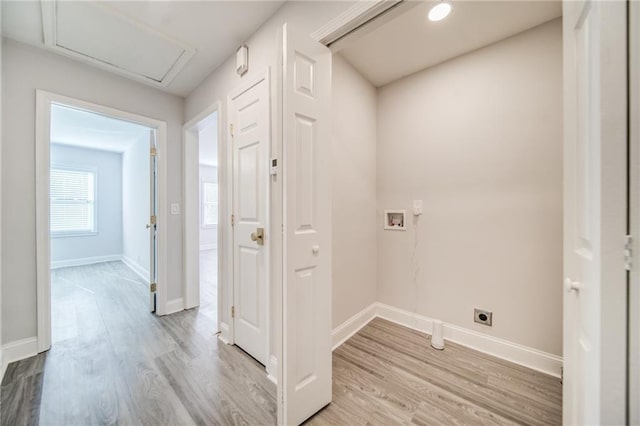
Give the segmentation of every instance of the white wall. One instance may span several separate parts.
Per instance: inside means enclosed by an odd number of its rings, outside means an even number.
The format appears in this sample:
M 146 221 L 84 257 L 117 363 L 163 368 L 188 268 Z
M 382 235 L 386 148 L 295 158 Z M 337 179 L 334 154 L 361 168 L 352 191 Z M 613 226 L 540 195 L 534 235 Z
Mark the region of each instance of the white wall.
M 150 235 L 146 227 L 150 219 L 150 160 L 149 153 L 150 147 L 148 137 L 144 137 L 137 143 L 128 148 L 123 155 L 123 165 L 122 169 L 123 183 L 122 219 L 123 225 L 123 258 L 127 264 L 148 280 L 150 264 Z
M 511 38 L 402 79 L 379 89 L 378 94 L 378 283 L 378 299 L 384 303 L 554 354 L 562 355 L 562 56 L 561 23 L 558 19 Z M 423 199 L 425 212 L 416 222 L 409 216 L 407 232 L 382 230 L 383 209 L 405 209 L 410 213 L 413 199 Z M 473 307 L 494 311 L 492 328 L 473 323 Z
M 375 301 L 377 294 L 377 266 L 376 203 L 376 150 L 377 102 L 376 89 L 339 55 L 333 55 L 332 93 L 333 149 L 332 161 L 333 189 L 333 326 L 336 327 Z
M 35 194 L 35 89 L 41 89 L 168 122 L 168 202 L 181 202 L 182 184 L 181 142 L 183 99 L 82 64 L 63 57 L 10 40 L 6 40 L 2 52 L 3 103 L 2 172 L 2 243 L 13 250 L 2 252 L 3 318 L 3 343 L 36 336 Z M 168 245 L 168 300 L 179 298 L 182 293 L 182 245 L 178 243 Z M 168 222 L 167 241 L 182 242 L 181 217 L 164 212 Z
M 200 202 L 199 206 L 200 210 L 200 249 L 211 249 L 217 247 L 217 232 L 218 224 L 205 227 L 203 224 L 203 195 L 204 193 L 202 185 L 204 181 L 209 182 L 218 183 L 218 168 L 201 164 L 199 169 L 200 183 Z M 202 144 L 202 134 L 201 132 L 200 141 Z
M 96 196 L 97 220 L 97 234 L 88 236 L 64 236 L 51 238 L 51 258 L 52 266 L 65 261 L 96 257 L 111 256 L 120 256 L 122 252 L 122 154 L 118 153 L 61 145 L 52 142 L 51 149 L 51 162 L 52 168 L 59 166 L 74 166 L 91 168 L 96 170 L 97 187 Z

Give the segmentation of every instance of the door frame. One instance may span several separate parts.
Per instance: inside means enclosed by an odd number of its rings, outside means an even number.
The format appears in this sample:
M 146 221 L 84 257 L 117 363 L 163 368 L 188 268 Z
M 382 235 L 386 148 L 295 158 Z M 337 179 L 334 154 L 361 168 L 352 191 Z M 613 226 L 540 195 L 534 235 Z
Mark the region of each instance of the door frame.
M 183 241 L 183 258 L 184 272 L 183 277 L 184 309 L 190 309 L 200 305 L 200 276 L 199 272 L 200 264 L 199 254 L 200 250 L 199 238 L 200 234 L 200 189 L 199 166 L 199 131 L 204 123 L 214 113 L 218 114 L 217 132 L 218 136 L 218 212 L 217 245 L 218 249 L 217 258 L 218 263 L 217 286 L 217 331 L 221 331 L 220 339 L 227 343 L 231 342 L 228 324 L 225 323 L 222 313 L 227 301 L 223 298 L 228 294 L 227 285 L 231 273 L 230 264 L 232 258 L 226 255 L 230 250 L 232 240 L 228 236 L 229 231 L 228 222 L 223 219 L 229 217 L 228 208 L 231 202 L 231 194 L 226 183 L 230 181 L 229 163 L 226 135 L 221 129 L 226 125 L 226 117 L 220 101 L 216 101 L 183 125 L 183 199 L 184 209 L 183 224 L 184 228 Z
M 167 219 L 169 215 L 166 190 L 167 186 L 167 123 L 156 119 L 74 98 L 36 89 L 36 120 L 35 157 L 36 173 L 35 177 L 36 201 L 36 271 L 37 293 L 37 352 L 43 352 L 51 348 L 51 270 L 49 202 L 50 145 L 51 105 L 58 104 L 140 124 L 156 130 L 157 146 L 157 201 L 158 205 L 157 220 L 157 228 L 158 234 L 156 260 L 158 265 L 156 315 L 166 315 L 167 293 Z

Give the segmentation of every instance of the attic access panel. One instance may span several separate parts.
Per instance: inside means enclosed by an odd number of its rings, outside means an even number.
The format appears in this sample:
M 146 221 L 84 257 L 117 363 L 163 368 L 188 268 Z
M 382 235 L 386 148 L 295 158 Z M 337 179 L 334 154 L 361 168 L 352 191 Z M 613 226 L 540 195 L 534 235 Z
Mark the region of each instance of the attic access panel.
M 91 64 L 146 82 L 166 87 L 193 55 L 193 49 L 102 4 L 90 2 L 69 2 L 61 1 L 51 2 L 42 0 L 43 25 L 45 44 L 59 52 Z

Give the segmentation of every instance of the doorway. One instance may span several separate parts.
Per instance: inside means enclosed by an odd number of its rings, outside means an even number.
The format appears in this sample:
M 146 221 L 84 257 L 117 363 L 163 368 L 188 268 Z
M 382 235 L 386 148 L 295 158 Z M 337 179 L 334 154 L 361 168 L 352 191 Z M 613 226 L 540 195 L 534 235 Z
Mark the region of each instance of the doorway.
M 144 313 L 155 310 L 155 294 L 151 295 L 151 304 L 147 307 L 148 283 L 155 282 L 155 229 L 150 220 L 154 197 L 150 193 L 156 186 L 150 181 L 155 178 L 154 170 L 150 169 L 149 152 L 154 130 L 145 126 L 54 103 L 51 107 L 50 154 L 50 217 L 52 344 L 76 338 L 83 323 L 99 323 L 106 313 L 123 306 L 124 299 L 132 303 L 126 307 Z
M 164 243 L 161 230 L 164 223 L 164 175 L 165 165 L 163 156 L 166 131 L 166 123 L 74 99 L 39 91 L 37 97 L 36 149 L 38 304 L 38 352 L 47 351 L 53 342 L 63 341 L 78 335 L 83 326 L 92 325 L 101 330 L 100 317 L 95 315 L 112 304 L 114 309 L 123 309 L 134 315 L 147 315 L 151 311 L 161 315 L 165 313 L 166 295 L 164 288 Z
M 198 131 L 199 159 L 199 204 L 200 220 L 199 243 L 200 255 L 199 278 L 200 310 L 217 321 L 218 277 L 218 224 L 219 220 L 218 207 L 219 203 L 218 188 L 218 112 L 216 111 L 207 118 L 202 124 L 202 128 Z

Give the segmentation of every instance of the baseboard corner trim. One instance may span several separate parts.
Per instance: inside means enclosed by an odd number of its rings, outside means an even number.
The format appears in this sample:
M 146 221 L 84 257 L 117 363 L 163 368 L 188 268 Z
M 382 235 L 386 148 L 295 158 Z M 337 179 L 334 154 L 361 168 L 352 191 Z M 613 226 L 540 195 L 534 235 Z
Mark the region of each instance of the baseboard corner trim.
M 22 360 L 38 354 L 38 344 L 37 337 L 30 337 L 2 345 L 2 361 L 0 382 L 3 378 L 8 366 L 10 363 Z
M 184 300 L 182 297 L 180 298 L 174 299 L 166 302 L 166 315 L 168 315 L 181 311 L 185 309 Z
M 147 282 L 150 280 L 149 274 L 149 270 L 145 268 L 136 262 L 128 256 L 122 255 L 121 259 L 124 264 L 143 280 Z
M 356 333 L 373 319 L 376 317 L 378 304 L 374 302 L 335 328 L 332 330 L 332 350 L 336 349 Z

